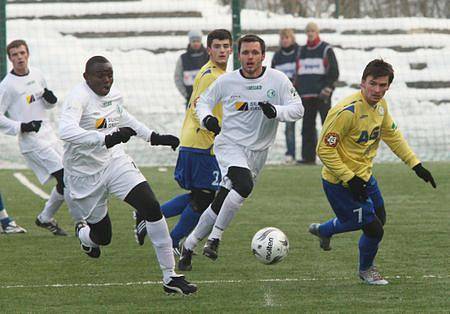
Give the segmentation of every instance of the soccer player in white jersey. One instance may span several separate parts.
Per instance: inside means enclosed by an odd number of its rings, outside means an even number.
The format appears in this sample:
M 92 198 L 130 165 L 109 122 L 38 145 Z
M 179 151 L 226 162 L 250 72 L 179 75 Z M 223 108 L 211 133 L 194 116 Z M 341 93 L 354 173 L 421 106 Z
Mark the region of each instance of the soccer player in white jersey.
M 87 61 L 84 74 L 85 81 L 74 87 L 64 101 L 60 121 L 60 137 L 65 141 L 63 161 L 65 168 L 64 180 L 67 188 L 66 194 L 72 215 L 77 220 L 76 233 L 80 241 L 82 250 L 90 257 L 97 258 L 101 255 L 100 247 L 111 243 L 112 231 L 107 205 L 108 194 L 112 194 L 129 204 L 145 219 L 148 234 L 153 244 L 163 275 L 163 288 L 168 293 L 192 294 L 196 292 L 197 287 L 185 280 L 184 276 L 174 273 L 175 261 L 172 249 L 172 243 L 166 221 L 161 212 L 160 206 L 150 186 L 133 161 L 123 150 L 121 143 L 126 143 L 132 136 L 136 135 L 152 145 L 168 145 L 174 150 L 179 146 L 179 139 L 171 135 L 161 135 L 151 130 L 137 120 L 123 108 L 123 99 L 121 94 L 113 85 L 113 71 L 111 63 L 103 56 L 94 56 Z
M 54 108 L 57 102 L 57 98 L 47 87 L 46 81 L 39 70 L 28 66 L 29 52 L 27 44 L 24 40 L 15 40 L 7 45 L 7 53 L 13 67 L 0 84 L 0 131 L 9 135 L 18 136 L 20 150 L 27 164 L 34 172 L 41 184 L 46 184 L 53 176 L 57 182 L 56 186 L 51 192 L 50 197 L 41 213 L 37 217 L 35 222 L 37 226 L 47 229 L 55 235 L 64 236 L 68 234 L 58 226 L 54 216 L 64 201 L 64 193 L 62 157 L 62 149 L 50 124 L 46 110 Z
M 219 166 L 223 177 L 220 189 L 213 202 L 202 215 L 195 229 L 188 237 L 183 245 L 179 265 L 179 269 L 190 269 L 191 260 L 193 251 L 198 242 L 210 233 L 203 251 L 204 255 L 214 260 L 218 257 L 218 247 L 224 231 L 252 191 L 255 180 L 265 164 L 269 148 L 275 139 L 278 122 L 292 122 L 301 118 L 304 111 L 301 100 L 291 82 L 285 74 L 277 70 L 261 66 L 265 56 L 265 43 L 261 38 L 255 35 L 245 35 L 238 42 L 239 59 L 241 63 L 240 69 L 221 76 L 202 94 L 196 105 L 196 113 L 204 128 L 213 131 L 219 128 L 218 120 L 212 114 L 212 110 L 216 104 L 221 102 L 223 106 L 223 114 L 222 127 L 219 135 L 215 138 L 214 149 Z

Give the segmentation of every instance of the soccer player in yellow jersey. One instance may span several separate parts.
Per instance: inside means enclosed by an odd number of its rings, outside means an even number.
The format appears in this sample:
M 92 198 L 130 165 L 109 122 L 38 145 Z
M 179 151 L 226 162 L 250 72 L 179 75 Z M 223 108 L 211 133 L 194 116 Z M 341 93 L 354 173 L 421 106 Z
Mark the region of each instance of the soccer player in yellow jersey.
M 174 174 L 175 179 L 181 187 L 189 192 L 175 197 L 161 206 L 161 210 L 166 218 L 182 214 L 180 220 L 171 232 L 174 252 L 179 255 L 179 241 L 190 233 L 197 223 L 200 216 L 213 200 L 221 179 L 221 173 L 212 149 L 215 136 L 220 132 L 220 126 L 216 125 L 213 132 L 200 127 L 200 122 L 195 113 L 195 105 L 199 97 L 218 77 L 226 72 L 227 64 L 229 57 L 232 52 L 232 37 L 230 31 L 223 29 L 215 29 L 207 35 L 207 48 L 210 59 L 200 70 L 194 81 L 193 90 L 186 113 L 180 137 L 181 141 L 178 158 Z M 146 230 L 141 218 L 136 212 L 136 238 L 139 244 L 144 244 Z M 220 122 L 222 115 L 222 106 L 217 106 L 213 113 Z
M 424 168 L 407 143 L 390 114 L 386 100 L 383 98 L 394 78 L 394 72 L 392 66 L 379 58 L 370 62 L 363 72 L 360 91 L 344 99 L 330 110 L 324 123 L 317 149 L 317 153 L 324 165 L 322 172 L 323 188 L 336 217 L 322 224 L 314 223 L 310 225 L 309 231 L 319 238 L 321 249 L 330 250 L 330 239 L 335 234 L 358 230 L 363 231 L 359 241 L 359 277 L 368 284 L 383 285 L 389 284 L 380 274 L 373 263 L 384 232 L 383 228 L 386 218 L 384 202 L 376 181 L 372 174 L 372 161 L 376 154 L 381 139 L 400 159 L 415 171 L 418 176 L 436 188 L 434 180 L 430 172 Z

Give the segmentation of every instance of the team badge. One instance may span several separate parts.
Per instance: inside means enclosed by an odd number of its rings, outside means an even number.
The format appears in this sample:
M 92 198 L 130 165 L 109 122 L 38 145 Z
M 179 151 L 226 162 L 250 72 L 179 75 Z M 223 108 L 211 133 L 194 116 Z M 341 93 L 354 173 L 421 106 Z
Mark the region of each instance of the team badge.
M 298 97 L 298 94 L 295 88 L 291 88 L 289 92 L 290 92 L 292 98 L 294 98 Z
M 338 145 L 339 141 L 339 135 L 336 133 L 330 132 L 325 135 L 324 142 L 327 146 L 331 147 L 335 147 Z
M 267 97 L 270 98 L 274 98 L 276 95 L 276 91 L 273 89 L 269 89 L 267 92 Z
M 123 111 L 123 108 L 121 104 L 117 104 L 116 107 L 116 111 L 121 115 Z
M 385 112 L 383 107 L 379 105 L 378 108 L 378 113 L 382 116 L 383 116 Z

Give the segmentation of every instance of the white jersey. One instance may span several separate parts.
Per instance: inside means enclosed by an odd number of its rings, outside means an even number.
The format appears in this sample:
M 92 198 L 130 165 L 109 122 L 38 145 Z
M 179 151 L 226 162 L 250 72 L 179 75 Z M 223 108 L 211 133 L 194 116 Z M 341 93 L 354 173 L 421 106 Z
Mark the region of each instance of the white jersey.
M 0 131 L 9 135 L 18 135 L 20 151 L 23 153 L 42 149 L 52 145 L 58 141 L 51 126 L 45 109 L 54 108 L 55 104 L 50 104 L 42 97 L 44 90 L 47 86 L 46 82 L 40 71 L 35 68 L 30 68 L 28 75 L 20 76 L 10 73 L 7 74 L 0 84 Z M 43 122 L 39 132 L 20 133 L 20 127 L 22 122 L 26 123 L 33 120 L 42 120 Z
M 215 143 L 232 143 L 241 145 L 251 150 L 266 150 L 274 141 L 279 120 L 285 122 L 296 121 L 302 117 L 304 110 L 301 100 L 291 82 L 286 75 L 279 71 L 271 68 L 265 68 L 264 72 L 260 77 L 252 79 L 243 77 L 239 70 L 222 75 L 201 95 L 196 105 L 196 112 L 201 122 L 208 115 L 212 115 L 212 110 L 217 103 L 223 103 L 223 116 L 221 133 L 215 138 Z M 257 102 L 267 101 L 275 106 L 277 113 L 275 119 L 268 119 L 263 113 Z
M 123 99 L 121 93 L 116 89 L 113 86 L 107 96 L 100 96 L 95 94 L 87 84 L 83 82 L 72 89 L 64 102 L 61 113 L 59 129 L 61 139 L 65 141 L 64 148 L 63 164 L 65 170 L 69 175 L 82 177 L 96 174 L 106 167 L 112 159 L 126 154 L 120 144 L 108 149 L 105 145 L 105 135 L 112 133 L 120 127 L 130 127 L 136 132 L 138 136 L 149 142 L 153 131 L 138 121 L 123 108 Z

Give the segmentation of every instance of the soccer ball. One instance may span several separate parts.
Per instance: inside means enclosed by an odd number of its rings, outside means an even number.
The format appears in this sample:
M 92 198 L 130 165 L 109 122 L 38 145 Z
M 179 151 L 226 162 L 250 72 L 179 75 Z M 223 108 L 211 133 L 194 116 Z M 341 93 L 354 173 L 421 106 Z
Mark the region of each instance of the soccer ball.
M 274 264 L 279 262 L 285 258 L 288 254 L 289 250 L 289 242 L 287 237 L 282 231 L 277 228 L 273 227 L 267 227 L 258 231 L 253 237 L 251 245 L 252 251 L 257 260 L 264 264 Z

